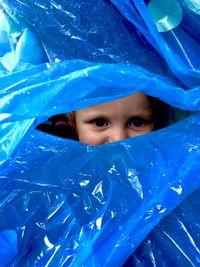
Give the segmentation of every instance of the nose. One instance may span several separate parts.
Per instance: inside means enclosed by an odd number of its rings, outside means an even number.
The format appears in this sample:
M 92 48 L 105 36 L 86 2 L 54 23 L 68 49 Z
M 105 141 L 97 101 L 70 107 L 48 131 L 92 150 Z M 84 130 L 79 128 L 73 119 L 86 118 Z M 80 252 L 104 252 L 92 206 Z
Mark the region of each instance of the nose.
M 127 134 L 125 129 L 121 128 L 123 129 L 113 129 L 113 130 L 110 134 L 108 139 L 108 143 L 110 143 L 122 140 L 128 138 L 128 134 Z

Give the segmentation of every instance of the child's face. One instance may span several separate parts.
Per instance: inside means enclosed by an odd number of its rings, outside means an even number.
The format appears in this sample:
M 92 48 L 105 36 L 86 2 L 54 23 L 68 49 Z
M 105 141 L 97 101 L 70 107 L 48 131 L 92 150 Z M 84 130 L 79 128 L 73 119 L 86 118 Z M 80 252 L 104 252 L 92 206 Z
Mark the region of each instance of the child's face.
M 122 99 L 107 103 L 97 105 L 80 110 L 75 112 L 75 117 L 76 125 L 79 141 L 90 145 L 95 146 L 102 144 L 109 143 L 136 136 L 153 131 L 154 127 L 152 110 L 149 98 L 141 92 L 135 94 Z

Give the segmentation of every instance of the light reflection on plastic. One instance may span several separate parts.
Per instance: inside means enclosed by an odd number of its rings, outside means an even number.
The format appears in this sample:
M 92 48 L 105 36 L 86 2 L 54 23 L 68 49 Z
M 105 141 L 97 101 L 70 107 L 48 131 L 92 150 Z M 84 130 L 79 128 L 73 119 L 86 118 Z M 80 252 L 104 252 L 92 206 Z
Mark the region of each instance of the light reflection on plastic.
M 45 236 L 44 239 L 45 245 L 50 249 L 51 249 L 55 246 L 51 243 L 49 242 L 51 241 L 49 241 L 47 236 Z
M 101 217 L 97 219 L 96 222 L 97 229 L 99 229 L 100 231 L 102 224 L 102 217 Z
M 74 239 L 73 244 L 74 244 L 73 249 L 75 249 L 79 246 L 78 241 L 77 243 Z
M 178 1 L 174 0 L 161 0 L 163 1 L 157 0 L 151 0 L 148 5 L 148 8 L 156 25 L 159 32 L 166 32 L 171 30 L 175 28 L 179 25 L 182 20 L 183 14 L 182 9 Z
M 187 229 L 183 223 L 179 220 L 178 220 L 180 224 L 182 229 L 183 229 L 186 234 L 192 245 L 193 246 L 195 247 L 196 246 L 195 243 L 194 239 L 192 237 L 189 233 Z
M 50 257 L 48 262 L 47 263 L 44 267 L 48 267 L 55 255 L 58 250 L 59 250 L 60 246 L 61 245 L 59 245 L 55 247 L 55 250 L 51 257 Z
M 172 187 L 170 188 L 178 194 L 181 195 L 183 190 L 181 186 L 180 185 L 177 187 Z
M 21 226 L 21 237 L 24 238 L 24 234 L 26 229 L 24 225 L 22 228 Z
M 9 113 L 2 113 L 4 114 L 0 114 L 0 121 L 1 121 L 10 117 L 11 117 L 11 114 Z
M 102 181 L 98 183 L 95 187 L 92 193 L 92 195 L 96 198 L 97 198 L 98 201 L 101 202 L 104 196 L 103 194 L 102 185 Z
M 188 148 L 188 152 L 191 152 L 198 151 L 199 148 L 198 145 L 194 145 L 190 144 L 192 145 Z
M 161 214 L 165 212 L 166 210 L 166 208 L 162 208 L 162 205 L 156 205 L 156 206 L 151 208 L 148 212 L 147 214 L 148 214 L 145 219 L 146 220 L 150 218 L 156 214 L 154 213 L 158 213 Z
M 137 191 L 139 196 L 143 199 L 144 195 L 143 196 L 142 186 L 140 182 L 137 174 L 135 170 L 133 169 L 130 170 L 129 168 L 128 173 L 128 178 L 129 176 L 128 180 L 132 186 L 134 190 L 135 189 Z
M 79 183 L 81 187 L 86 187 L 90 182 L 90 180 L 83 180 Z
M 195 257 L 197 262 L 200 263 L 200 257 L 197 256 Z
M 0 20 L 1 30 L 3 30 L 7 32 L 9 32 L 9 28 L 10 29 L 8 21 L 5 17 L 4 13 L 0 10 Z
M 49 220 L 63 205 L 65 202 L 66 201 L 62 201 L 54 211 L 49 215 L 47 219 Z
M 109 171 L 108 169 L 108 173 L 113 174 L 114 172 L 117 173 L 116 166 L 114 164 L 110 169 Z
M 198 0 L 184 0 L 184 1 L 186 5 L 190 10 L 198 15 L 200 15 L 200 1 Z
M 111 212 L 111 218 L 114 218 L 116 214 L 116 212 L 112 211 Z
M 54 1 L 50 3 L 53 5 L 51 6 L 53 6 L 58 10 L 62 10 L 62 5 L 58 4 L 57 5 Z
M 95 229 L 94 228 L 94 223 L 92 222 L 91 221 L 88 225 L 91 230 Z
M 166 32 L 171 30 L 177 27 L 181 22 L 183 17 L 183 13 L 182 8 L 178 1 L 176 0 L 161 0 L 163 1 L 157 0 L 151 0 L 148 5 L 148 8 L 150 12 L 159 32 Z M 198 0 L 184 0 L 184 2 L 187 8 L 191 11 L 198 15 L 200 15 L 200 1 Z

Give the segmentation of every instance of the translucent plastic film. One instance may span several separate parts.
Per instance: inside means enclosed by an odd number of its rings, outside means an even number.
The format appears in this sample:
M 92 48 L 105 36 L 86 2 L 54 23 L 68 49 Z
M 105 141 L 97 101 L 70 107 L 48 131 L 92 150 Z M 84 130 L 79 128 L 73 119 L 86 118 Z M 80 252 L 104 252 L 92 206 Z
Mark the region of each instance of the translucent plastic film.
M 0 232 L 0 266 L 162 266 L 198 266 L 200 262 L 199 193 L 200 179 L 199 175 L 200 147 L 200 105 L 199 68 L 200 64 L 199 33 L 199 7 L 197 1 L 99 1 L 6 1 L 0 0 L 0 25 Z M 39 131 L 35 128 L 53 115 L 63 114 L 130 95 L 139 91 L 157 98 L 170 105 L 172 109 L 182 109 L 196 113 L 167 127 L 147 134 L 100 146 L 91 146 L 75 140 L 66 139 Z

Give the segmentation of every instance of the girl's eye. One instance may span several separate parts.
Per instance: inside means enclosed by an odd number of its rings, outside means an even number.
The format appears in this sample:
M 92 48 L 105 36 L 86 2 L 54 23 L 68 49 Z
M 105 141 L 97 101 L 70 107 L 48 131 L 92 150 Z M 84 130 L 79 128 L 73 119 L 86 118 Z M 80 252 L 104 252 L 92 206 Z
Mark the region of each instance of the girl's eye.
M 95 119 L 91 121 L 92 124 L 98 127 L 104 127 L 108 126 L 108 121 L 107 120 L 102 118 L 97 118 L 99 119 Z
M 146 124 L 146 120 L 142 118 L 134 118 L 128 121 L 130 122 L 128 123 L 130 127 L 141 127 L 145 125 Z

